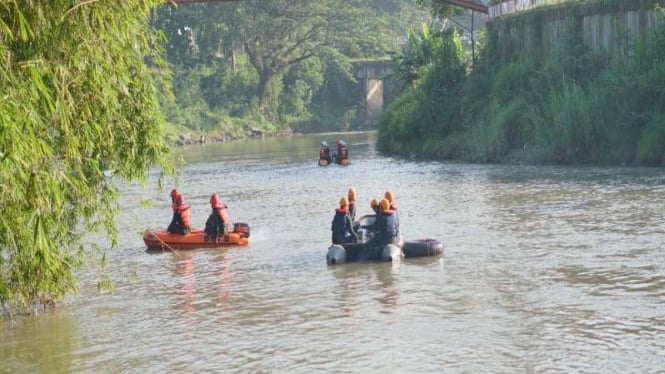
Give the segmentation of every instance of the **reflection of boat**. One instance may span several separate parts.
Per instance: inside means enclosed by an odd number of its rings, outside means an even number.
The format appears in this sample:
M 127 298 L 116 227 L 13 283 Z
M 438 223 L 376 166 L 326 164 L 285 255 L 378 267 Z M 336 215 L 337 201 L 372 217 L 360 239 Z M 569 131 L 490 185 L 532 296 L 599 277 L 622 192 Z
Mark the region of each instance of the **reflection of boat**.
M 319 163 L 318 161 L 319 166 L 323 167 L 328 166 L 332 164 L 335 164 L 343 166 L 347 166 L 351 164 L 349 160 L 347 159 L 345 159 L 339 160 L 339 164 L 333 157 L 333 159 L 332 163 L 329 163 L 328 160 L 324 159 L 319 159 Z
M 244 246 L 249 244 L 249 225 L 242 223 L 235 223 L 233 231 L 225 235 L 220 235 L 216 240 L 213 238 L 208 238 L 205 234 L 204 230 L 197 229 L 185 235 L 168 233 L 170 232 L 163 230 L 156 231 L 147 229 L 144 233 L 143 239 L 149 250 L 177 249 L 182 250 L 202 248 L 214 248 L 228 246 Z
M 326 258 L 328 264 L 338 264 L 347 262 L 368 261 L 398 261 L 401 257 L 410 258 L 442 255 L 443 251 L 443 244 L 437 240 L 431 239 L 424 239 L 412 241 L 404 241 L 400 238 L 398 242 L 389 244 L 382 248 L 378 248 L 372 244 L 371 240 L 373 236 L 373 232 L 371 228 L 375 220 L 375 215 L 365 215 L 356 223 L 359 236 L 359 243 L 349 243 L 341 245 L 332 245 L 329 249 Z

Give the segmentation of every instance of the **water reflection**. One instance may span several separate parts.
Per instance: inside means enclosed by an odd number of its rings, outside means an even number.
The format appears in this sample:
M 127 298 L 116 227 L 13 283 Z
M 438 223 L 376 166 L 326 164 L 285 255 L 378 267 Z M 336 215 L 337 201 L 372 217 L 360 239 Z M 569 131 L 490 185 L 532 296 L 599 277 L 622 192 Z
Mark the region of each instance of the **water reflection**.
M 363 305 L 367 300 L 369 290 L 372 299 L 378 302 L 381 308 L 380 313 L 390 314 L 395 312 L 398 308 L 400 295 L 399 284 L 400 264 L 378 263 L 352 263 L 328 268 L 337 280 L 339 285 L 338 297 L 341 307 L 342 314 L 346 317 L 355 317 L 356 311 L 361 305 L 365 307 L 368 305 Z
M 0 323 L 0 368 L 0 372 L 13 373 L 68 373 L 72 372 L 74 357 L 74 352 L 77 348 L 77 342 L 80 338 L 77 322 L 70 316 L 58 310 L 46 312 L 42 314 L 17 318 L 13 320 L 6 320 Z
M 180 258 L 176 258 L 174 273 L 178 276 L 177 278 L 180 283 L 176 292 L 182 296 L 182 301 L 178 306 L 184 309 L 186 312 L 191 313 L 196 311 L 196 307 L 194 305 L 196 298 L 196 276 L 194 273 L 194 263 L 193 254 L 190 252 L 184 252 Z
M 202 251 L 179 251 L 180 257 L 173 256 L 171 260 L 173 272 L 176 277 L 177 284 L 175 292 L 180 299 L 176 306 L 186 313 L 194 313 L 201 309 L 207 308 L 213 305 L 218 308 L 225 307 L 233 295 L 232 285 L 233 281 L 233 275 L 231 269 L 231 262 L 227 256 L 226 249 L 219 251 L 209 250 L 210 254 Z
M 379 286 L 380 294 L 377 298 L 382 307 L 381 312 L 389 314 L 394 313 L 399 303 L 399 272 L 401 264 L 397 263 L 392 264 L 382 264 L 383 266 L 371 267 L 375 271 L 375 275 Z

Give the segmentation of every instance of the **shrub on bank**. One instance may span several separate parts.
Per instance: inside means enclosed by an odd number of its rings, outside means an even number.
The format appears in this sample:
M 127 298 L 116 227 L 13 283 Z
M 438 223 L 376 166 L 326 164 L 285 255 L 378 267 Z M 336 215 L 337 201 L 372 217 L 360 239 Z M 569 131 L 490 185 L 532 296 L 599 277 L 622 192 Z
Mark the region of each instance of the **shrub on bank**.
M 599 58 L 581 50 L 581 40 L 571 40 L 558 58 L 541 61 L 525 56 L 517 56 L 506 62 L 496 63 L 490 59 L 491 53 L 484 53 L 474 70 L 468 76 L 450 63 L 434 64 L 422 80 L 386 111 L 381 122 L 379 137 L 379 149 L 391 153 L 421 157 L 450 158 L 476 162 L 512 162 L 562 164 L 602 164 L 665 165 L 665 53 L 665 28 L 638 42 L 634 49 L 615 51 L 605 66 L 597 65 Z

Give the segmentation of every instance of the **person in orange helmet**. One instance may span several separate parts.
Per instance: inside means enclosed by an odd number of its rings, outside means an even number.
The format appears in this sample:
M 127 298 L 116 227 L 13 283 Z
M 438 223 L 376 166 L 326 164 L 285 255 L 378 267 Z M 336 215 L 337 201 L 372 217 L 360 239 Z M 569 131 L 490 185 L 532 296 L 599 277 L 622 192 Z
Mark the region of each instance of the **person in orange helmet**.
M 332 237 L 332 244 L 342 244 L 357 241 L 357 235 L 353 227 L 353 223 L 350 218 L 348 211 L 348 206 L 349 204 L 347 196 L 341 198 L 339 205 L 341 206 L 335 210 L 335 214 L 331 225 Z
M 347 194 L 347 197 L 349 205 L 348 208 L 349 214 L 351 221 L 355 223 L 356 211 L 356 207 L 355 203 L 356 199 L 356 191 L 354 187 L 350 187 Z
M 173 215 L 172 220 L 167 229 L 171 233 L 175 233 L 179 234 L 184 235 L 191 232 L 191 224 L 190 207 L 184 203 L 184 198 L 181 193 L 174 189 L 172 192 L 172 203 Z
M 394 212 L 392 213 L 395 215 L 397 227 L 397 232 L 399 233 L 400 218 L 399 215 L 399 204 L 394 200 L 394 196 L 392 192 L 389 190 L 387 191 L 386 191 L 384 196 L 385 200 L 387 200 L 390 206 L 390 210 Z
M 377 219 L 377 235 L 374 241 L 380 246 L 382 246 L 395 241 L 395 239 L 399 237 L 399 225 L 395 211 L 390 208 L 390 204 L 386 198 L 380 201 L 380 219 Z
M 226 211 L 228 207 L 225 203 L 220 200 L 217 193 L 213 193 L 210 198 L 210 203 L 212 211 L 206 222 L 205 228 L 206 240 L 216 241 L 219 235 L 227 235 L 230 221 Z

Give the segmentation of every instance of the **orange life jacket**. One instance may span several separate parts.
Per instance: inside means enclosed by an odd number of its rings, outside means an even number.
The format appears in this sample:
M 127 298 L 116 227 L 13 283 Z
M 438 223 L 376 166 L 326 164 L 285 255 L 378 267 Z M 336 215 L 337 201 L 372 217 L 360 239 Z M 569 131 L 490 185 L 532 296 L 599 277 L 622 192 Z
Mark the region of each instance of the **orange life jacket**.
M 226 211 L 226 205 L 223 205 L 223 207 L 219 206 L 220 207 L 214 207 L 213 210 L 214 214 L 216 214 L 221 218 L 224 223 L 228 225 L 229 223 L 229 218 Z
M 191 223 L 190 206 L 184 204 L 176 205 L 174 203 L 173 207 L 173 211 L 179 214 L 183 223 L 183 226 L 187 227 L 191 227 Z

